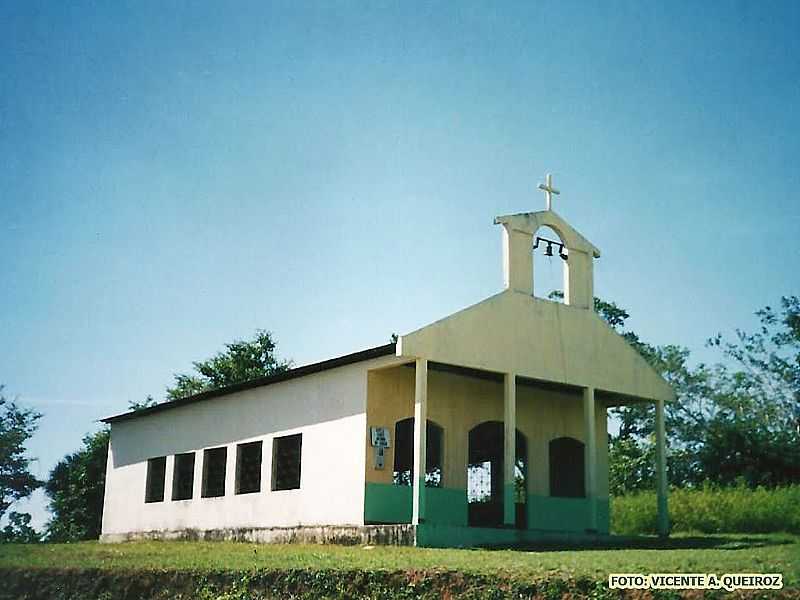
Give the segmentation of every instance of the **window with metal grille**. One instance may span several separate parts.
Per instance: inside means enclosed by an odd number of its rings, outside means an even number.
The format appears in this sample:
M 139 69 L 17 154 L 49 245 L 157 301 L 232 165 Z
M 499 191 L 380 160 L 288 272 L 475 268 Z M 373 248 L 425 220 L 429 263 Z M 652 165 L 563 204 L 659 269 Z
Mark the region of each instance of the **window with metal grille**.
M 172 500 L 184 500 L 193 498 L 193 488 L 195 457 L 195 452 L 174 455 L 174 470 L 172 492 Z
M 273 482 L 272 489 L 276 491 L 281 490 L 300 489 L 302 433 L 293 435 L 275 438 L 273 442 Z
M 237 445 L 237 452 L 236 477 L 236 494 L 242 494 L 260 492 L 261 482 L 262 446 L 262 441 L 260 441 Z
M 164 500 L 165 479 L 166 469 L 166 456 L 148 459 L 147 464 L 145 503 L 160 502 Z
M 226 467 L 227 457 L 227 447 L 208 449 L 204 451 L 203 465 L 202 494 L 202 498 L 225 496 L 225 490 Z

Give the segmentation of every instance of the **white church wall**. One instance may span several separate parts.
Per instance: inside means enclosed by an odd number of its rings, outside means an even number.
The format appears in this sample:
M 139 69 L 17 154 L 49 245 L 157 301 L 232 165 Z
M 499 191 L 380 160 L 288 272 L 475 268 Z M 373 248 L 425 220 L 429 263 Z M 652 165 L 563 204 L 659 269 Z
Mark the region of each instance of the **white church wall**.
M 113 423 L 108 464 L 103 526 L 103 535 L 187 529 L 197 530 L 335 524 L 363 524 L 367 370 L 392 361 L 392 356 L 344 366 L 295 379 L 202 401 L 129 420 Z M 302 433 L 300 489 L 272 492 L 272 462 L 274 437 Z M 237 443 L 263 440 L 261 492 L 235 495 Z M 225 496 L 214 498 L 201 498 L 203 449 L 227 446 Z M 171 500 L 175 455 L 195 451 L 193 498 L 189 500 Z M 148 459 L 160 456 L 167 456 L 165 493 L 163 502 L 144 503 Z

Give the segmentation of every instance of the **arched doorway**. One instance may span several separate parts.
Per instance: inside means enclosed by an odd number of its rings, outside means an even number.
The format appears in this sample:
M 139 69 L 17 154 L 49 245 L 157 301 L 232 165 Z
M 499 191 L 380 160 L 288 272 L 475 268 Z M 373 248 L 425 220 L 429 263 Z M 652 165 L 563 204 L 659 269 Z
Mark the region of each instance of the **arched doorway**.
M 476 426 L 469 433 L 467 477 L 468 522 L 469 526 L 486 527 L 500 527 L 503 523 L 504 423 L 497 421 L 487 421 Z M 524 435 L 517 429 L 516 434 L 515 465 L 515 484 L 516 524 L 518 528 L 525 528 L 527 524 L 527 514 L 525 509 L 527 497 L 527 443 Z

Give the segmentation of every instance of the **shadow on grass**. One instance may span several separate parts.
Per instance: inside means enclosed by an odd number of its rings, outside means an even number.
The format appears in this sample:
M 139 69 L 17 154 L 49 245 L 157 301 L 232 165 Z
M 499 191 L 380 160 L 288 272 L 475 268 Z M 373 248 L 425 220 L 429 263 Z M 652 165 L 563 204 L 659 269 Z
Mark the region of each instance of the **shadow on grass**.
M 658 549 L 671 550 L 689 550 L 704 549 L 737 550 L 792 544 L 797 542 L 787 537 L 775 536 L 764 536 L 730 535 L 703 535 L 662 538 L 650 536 L 607 536 L 596 540 L 586 541 L 567 541 L 545 540 L 537 542 L 508 545 L 495 545 L 482 547 L 483 550 L 507 550 L 530 551 L 564 551 Z

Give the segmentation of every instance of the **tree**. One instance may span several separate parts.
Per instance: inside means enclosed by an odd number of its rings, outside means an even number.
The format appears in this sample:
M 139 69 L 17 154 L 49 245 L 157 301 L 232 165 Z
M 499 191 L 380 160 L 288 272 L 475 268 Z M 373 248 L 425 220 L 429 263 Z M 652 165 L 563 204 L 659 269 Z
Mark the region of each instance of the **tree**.
M 83 438 L 81 449 L 63 458 L 52 470 L 45 486 L 45 490 L 50 499 L 49 508 L 53 516 L 47 526 L 47 540 L 52 541 L 71 541 L 97 539 L 101 531 L 107 457 L 110 434 L 109 429 L 105 428 L 95 433 L 87 435 Z
M 672 485 L 699 485 L 707 481 L 722 485 L 732 484 L 741 479 L 749 485 L 778 485 L 800 481 L 800 300 L 794 296 L 781 298 L 780 309 L 765 308 L 756 312 L 761 324 L 755 334 L 736 329 L 736 339 L 731 342 L 718 335 L 708 342 L 721 350 L 730 364 L 690 365 L 690 350 L 676 345 L 654 346 L 643 342 L 636 333 L 625 328 L 629 313 L 614 303 L 594 298 L 594 309 L 608 325 L 627 340 L 670 384 L 676 393 L 677 401 L 665 405 L 668 453 L 668 477 Z M 610 440 L 610 485 L 613 494 L 653 487 L 654 407 L 650 404 L 615 407 L 610 413 L 620 421 L 619 433 Z M 557 299 L 561 292 L 550 295 Z
M 17 543 L 36 543 L 41 541 L 41 535 L 34 529 L 30 526 L 31 516 L 30 514 L 11 511 L 8 516 L 8 522 L 4 528 L 0 531 L 0 542 Z
M 754 333 L 736 329 L 734 341 L 725 340 L 720 334 L 708 341 L 712 347 L 720 348 L 732 365 L 718 367 L 715 374 L 714 399 L 717 410 L 706 424 L 704 444 L 697 456 L 704 476 L 719 483 L 729 484 L 741 478 L 750 485 L 780 485 L 800 482 L 800 299 L 796 296 L 782 297 L 778 311 L 768 306 L 756 312 L 760 325 Z
M 152 407 L 159 403 L 154 399 L 152 395 L 147 395 L 144 401 L 129 401 L 129 410 L 133 411 L 137 411 Z
M 0 519 L 4 516 L 13 503 L 28 496 L 43 484 L 29 470 L 31 459 L 26 456 L 26 443 L 36 431 L 41 414 L 31 409 L 20 408 L 15 401 L 7 399 L 3 394 L 3 386 L 0 385 Z
M 655 476 L 655 445 L 646 440 L 641 440 L 628 436 L 619 436 L 611 436 L 609 447 L 609 491 L 612 496 L 620 495 L 631 491 L 652 488 Z
M 745 390 L 750 408 L 754 408 L 768 417 L 775 431 L 793 430 L 800 434 L 800 299 L 796 296 L 781 297 L 781 309 L 777 312 L 769 306 L 755 312 L 761 324 L 755 334 L 736 329 L 736 341 L 726 341 L 720 334 L 709 340 L 709 345 L 721 348 L 726 356 L 739 367 L 733 376 L 739 388 Z
M 781 298 L 781 308 L 777 311 L 767 307 L 756 312 L 761 324 L 755 334 L 736 329 L 736 338 L 732 343 L 719 335 L 708 341 L 711 346 L 720 348 L 730 364 L 690 366 L 688 349 L 673 345 L 655 347 L 642 342 L 635 333 L 623 330 L 628 314 L 611 303 L 595 299 L 595 309 L 614 328 L 625 337 L 676 391 L 677 401 L 664 406 L 668 438 L 668 476 L 673 485 L 699 485 L 705 482 L 728 486 L 742 480 L 749 485 L 778 485 L 800 482 L 800 302 L 796 296 Z M 611 440 L 610 461 L 611 485 L 615 493 L 652 486 L 653 478 L 649 467 L 653 446 L 654 411 L 651 404 L 617 407 L 612 412 L 620 421 L 620 433 Z
M 259 330 L 253 340 L 243 341 L 237 340 L 226 345 L 226 350 L 209 359 L 192 363 L 197 374 L 175 374 L 175 386 L 167 389 L 167 400 L 174 400 L 190 396 L 205 391 L 219 388 L 262 377 L 275 375 L 287 371 L 292 365 L 291 361 L 279 360 L 275 355 L 275 344 L 269 331 Z

